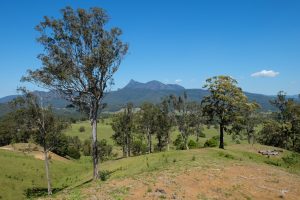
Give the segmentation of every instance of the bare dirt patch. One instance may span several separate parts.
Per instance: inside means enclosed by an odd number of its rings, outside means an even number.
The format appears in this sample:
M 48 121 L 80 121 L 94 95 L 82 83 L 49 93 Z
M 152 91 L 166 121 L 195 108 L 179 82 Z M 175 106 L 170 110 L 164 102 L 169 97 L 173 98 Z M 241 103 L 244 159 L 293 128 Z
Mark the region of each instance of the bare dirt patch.
M 215 166 L 208 168 L 201 167 L 174 173 L 170 171 L 140 175 L 134 178 L 130 178 L 119 180 L 113 180 L 96 187 L 92 187 L 86 188 L 81 191 L 85 199 L 126 199 L 130 200 L 139 199 L 147 199 L 145 200 L 160 199 L 223 199 L 264 199 L 268 200 L 279 199 L 299 199 L 300 195 L 300 177 L 281 170 L 274 167 L 259 165 L 239 165 L 235 164 L 230 166 Z
M 37 159 L 44 160 L 44 155 L 43 150 L 41 146 L 35 144 L 25 143 L 16 143 L 16 144 L 0 147 L 0 149 L 16 152 L 21 152 L 27 155 L 28 155 L 32 156 Z M 51 151 L 48 155 L 50 159 L 60 161 L 68 162 L 69 160 L 56 154 L 52 152 Z

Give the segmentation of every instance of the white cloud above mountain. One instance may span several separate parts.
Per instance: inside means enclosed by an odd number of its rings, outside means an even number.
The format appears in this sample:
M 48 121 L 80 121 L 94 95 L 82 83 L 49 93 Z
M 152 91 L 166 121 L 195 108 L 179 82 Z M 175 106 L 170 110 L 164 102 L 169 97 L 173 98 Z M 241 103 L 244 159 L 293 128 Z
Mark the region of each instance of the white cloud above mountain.
M 181 83 L 183 81 L 180 79 L 176 79 L 175 82 L 177 84 Z
M 261 70 L 263 71 L 256 72 L 250 75 L 253 77 L 270 77 L 272 78 L 277 76 L 281 73 L 271 70 Z

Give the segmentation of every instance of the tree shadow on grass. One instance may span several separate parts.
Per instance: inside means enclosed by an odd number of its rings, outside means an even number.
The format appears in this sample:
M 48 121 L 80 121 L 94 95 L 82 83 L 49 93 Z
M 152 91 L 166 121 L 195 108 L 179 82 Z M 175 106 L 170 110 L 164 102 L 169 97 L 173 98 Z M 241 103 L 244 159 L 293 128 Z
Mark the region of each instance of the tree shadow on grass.
M 24 195 L 29 199 L 34 198 L 46 196 L 48 195 L 48 189 L 46 188 L 39 187 L 35 187 L 33 188 L 28 188 L 24 191 Z M 64 189 L 65 188 L 52 188 L 52 193 L 54 194 Z

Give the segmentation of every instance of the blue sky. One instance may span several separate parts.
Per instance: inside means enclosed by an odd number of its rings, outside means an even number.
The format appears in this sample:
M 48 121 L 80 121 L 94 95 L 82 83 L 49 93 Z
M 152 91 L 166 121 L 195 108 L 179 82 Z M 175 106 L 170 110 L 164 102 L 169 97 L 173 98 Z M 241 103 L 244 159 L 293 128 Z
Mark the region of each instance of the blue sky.
M 178 83 L 187 88 L 201 88 L 206 78 L 216 75 L 230 75 L 237 79 L 243 90 L 256 93 L 275 94 L 281 89 L 291 94 L 300 94 L 300 1 L 284 0 L 239 0 L 235 1 L 229 0 L 224 1 L 204 0 L 76 0 L 1 0 L 0 8 L 0 97 L 16 93 L 16 87 L 24 84 L 18 81 L 28 68 L 40 68 L 40 63 L 36 57 L 42 50 L 34 38 L 38 36 L 34 28 L 45 15 L 59 17 L 59 10 L 66 6 L 86 8 L 97 6 L 106 9 L 111 18 L 109 25 L 119 27 L 124 31 L 123 40 L 129 43 L 129 52 L 116 75 L 114 89 L 122 88 L 131 78 L 141 82 L 157 80 L 167 83 Z M 37 89 L 31 85 L 26 85 L 31 89 Z

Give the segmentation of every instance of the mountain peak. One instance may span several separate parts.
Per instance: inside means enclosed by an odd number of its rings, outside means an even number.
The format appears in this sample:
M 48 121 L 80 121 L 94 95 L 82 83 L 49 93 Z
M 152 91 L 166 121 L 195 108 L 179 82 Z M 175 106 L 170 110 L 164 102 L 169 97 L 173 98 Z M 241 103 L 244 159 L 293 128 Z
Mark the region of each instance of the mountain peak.
M 123 89 L 138 89 L 155 90 L 185 90 L 185 88 L 179 85 L 175 84 L 165 84 L 159 81 L 155 80 L 150 81 L 146 83 L 141 83 L 136 81 L 132 79 L 129 82 Z

